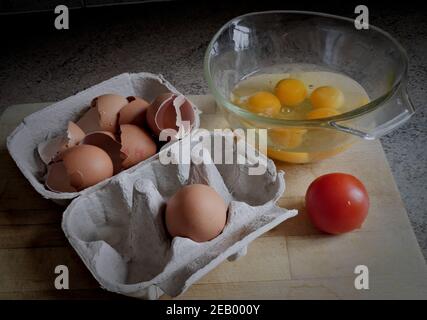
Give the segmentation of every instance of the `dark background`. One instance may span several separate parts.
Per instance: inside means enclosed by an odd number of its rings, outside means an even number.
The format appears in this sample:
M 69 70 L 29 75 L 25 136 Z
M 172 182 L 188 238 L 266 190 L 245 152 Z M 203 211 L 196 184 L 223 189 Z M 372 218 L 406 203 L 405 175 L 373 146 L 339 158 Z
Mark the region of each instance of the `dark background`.
M 381 139 L 423 252 L 427 257 L 427 118 L 425 108 L 427 100 L 427 14 L 426 5 L 412 1 L 397 2 L 373 1 L 356 2 L 346 1 L 285 1 L 275 2 L 266 0 L 256 1 L 181 1 L 143 2 L 139 4 L 100 7 L 88 7 L 70 10 L 70 30 L 55 30 L 54 25 L 55 14 L 52 9 L 46 12 L 0 15 L 0 112 L 7 106 L 12 104 L 60 100 L 97 83 L 120 73 L 145 71 L 162 74 L 184 94 L 203 94 L 208 92 L 202 68 L 205 49 L 215 32 L 230 19 L 238 15 L 254 11 L 278 9 L 291 9 L 327 12 L 355 18 L 354 9 L 357 4 L 366 4 L 370 10 L 370 23 L 384 29 L 397 39 L 407 49 L 409 60 L 409 93 L 418 110 L 416 116 L 396 131 Z M 30 0 L 2 0 L 0 4 L 0 13 L 10 10 L 19 11 L 21 5 L 39 6 L 48 3 L 52 8 L 57 4 L 75 3 L 70 8 L 103 2 L 99 0 L 38 1 Z

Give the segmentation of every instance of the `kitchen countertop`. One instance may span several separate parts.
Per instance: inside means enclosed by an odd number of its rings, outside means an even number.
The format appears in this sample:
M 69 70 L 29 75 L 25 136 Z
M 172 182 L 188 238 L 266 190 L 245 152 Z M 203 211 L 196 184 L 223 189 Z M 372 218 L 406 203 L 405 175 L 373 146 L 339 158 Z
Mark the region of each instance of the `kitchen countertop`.
M 321 2 L 327 7 L 306 5 L 303 0 L 298 7 L 288 7 L 263 1 L 257 4 L 240 1 L 230 4 L 220 1 L 195 8 L 192 3 L 179 1 L 70 11 L 70 30 L 55 30 L 53 25 L 55 14 L 51 13 L 1 17 L 0 24 L 3 42 L 0 54 L 0 112 L 7 106 L 12 104 L 60 100 L 99 82 L 121 73 L 145 71 L 162 74 L 181 91 L 187 94 L 200 94 L 209 93 L 203 76 L 203 56 L 210 39 L 221 26 L 234 16 L 253 11 L 276 9 L 301 9 L 333 13 L 353 17 L 354 5 L 333 1 Z M 423 253 L 427 256 L 427 116 L 424 104 L 427 99 L 427 23 L 424 10 L 411 6 L 407 8 L 385 8 L 368 5 L 370 9 L 370 22 L 389 32 L 406 48 L 409 59 L 409 93 L 418 113 L 402 127 L 381 139 L 385 151 Z M 325 9 L 332 8 L 334 3 L 339 10 Z

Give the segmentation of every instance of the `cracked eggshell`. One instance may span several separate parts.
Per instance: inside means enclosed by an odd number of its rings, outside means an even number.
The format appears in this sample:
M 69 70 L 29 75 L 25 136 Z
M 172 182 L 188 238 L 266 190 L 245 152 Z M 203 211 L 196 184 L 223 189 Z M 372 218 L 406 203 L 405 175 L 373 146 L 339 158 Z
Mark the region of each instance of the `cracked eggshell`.
M 48 165 L 48 171 L 45 184 L 51 191 L 60 192 L 77 192 L 76 188 L 72 187 L 68 174 L 64 165 L 63 161 L 57 161 L 59 162 L 54 162 Z
M 83 139 L 81 143 L 86 145 L 90 145 L 98 147 L 104 150 L 108 154 L 112 161 L 113 165 L 113 173 L 114 175 L 118 173 L 122 170 L 122 164 L 123 160 L 127 157 L 121 150 L 122 146 L 116 139 L 114 135 L 110 132 L 104 131 L 94 132 L 89 134 Z
M 45 186 L 47 167 L 38 154 L 38 145 L 53 137 L 64 135 L 69 120 L 76 122 L 87 111 L 93 98 L 107 93 L 117 93 L 124 97 L 133 96 L 142 97 L 151 103 L 159 94 L 166 92 L 173 92 L 179 94 L 176 88 L 160 75 L 143 72 L 141 73 L 124 73 L 113 77 L 55 103 L 26 117 L 7 138 L 7 148 L 11 156 L 24 176 L 39 195 L 61 205 L 68 205 L 71 200 L 87 192 L 95 192 L 110 181 L 110 178 L 82 191 L 70 192 L 54 192 Z M 197 107 L 193 105 L 196 115 L 195 127 L 199 125 L 199 119 Z M 126 172 L 130 173 L 140 165 L 129 168 Z M 117 127 L 116 137 L 119 142 L 119 131 Z M 156 157 L 150 157 L 145 165 Z M 117 176 L 125 173 L 120 172 Z M 146 131 L 151 133 L 151 129 Z
M 120 133 L 122 147 L 121 151 L 128 157 L 122 162 L 122 166 L 126 169 L 154 155 L 157 151 L 157 147 L 150 135 L 141 128 L 135 125 L 129 124 L 125 124 L 120 126 Z
M 76 145 L 85 137 L 85 133 L 84 132 L 78 125 L 71 121 L 68 122 L 67 136 L 68 140 L 67 144 L 67 148 L 69 148 Z
M 71 186 L 78 190 L 82 190 L 112 176 L 113 174 L 113 164 L 111 159 L 105 151 L 98 147 L 90 145 L 86 145 L 78 145 L 66 150 L 62 155 L 62 159 L 68 176 L 69 177 Z
M 119 113 L 118 121 L 119 125 L 126 124 L 132 124 L 137 125 L 142 127 L 145 126 L 146 120 L 146 110 L 150 104 L 145 100 L 141 98 L 132 96 L 126 98 L 130 102 L 122 108 Z
M 92 100 L 90 109 L 77 121 L 77 124 L 86 134 L 97 131 L 107 131 L 113 133 L 117 132 L 118 115 L 120 111 L 124 106 L 128 104 L 128 100 L 124 97 L 119 95 L 113 94 L 105 94 L 95 98 Z
M 158 96 L 148 108 L 146 117 L 147 123 L 151 130 L 158 136 L 163 129 L 174 129 L 178 131 L 180 124 L 184 121 L 189 121 L 191 126 L 193 126 L 195 119 L 195 112 L 190 102 L 182 95 L 178 95 L 174 93 L 165 93 Z
M 56 137 L 47 141 L 44 141 L 38 145 L 37 149 L 40 157 L 45 164 L 48 164 L 55 160 L 63 151 L 76 145 L 85 137 L 85 135 L 82 129 L 72 121 L 69 121 L 67 131 L 65 135 Z

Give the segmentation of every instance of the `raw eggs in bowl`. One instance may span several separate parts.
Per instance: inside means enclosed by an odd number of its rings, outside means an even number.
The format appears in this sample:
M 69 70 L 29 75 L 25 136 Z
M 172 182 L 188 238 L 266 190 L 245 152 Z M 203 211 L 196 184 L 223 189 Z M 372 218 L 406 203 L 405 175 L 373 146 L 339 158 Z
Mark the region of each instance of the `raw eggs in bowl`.
M 272 158 L 293 163 L 307 163 L 330 157 L 345 150 L 359 139 L 375 139 L 387 133 L 409 119 L 414 110 L 406 91 L 407 61 L 406 53 L 399 43 L 387 33 L 372 25 L 367 29 L 358 29 L 352 19 L 320 13 L 296 11 L 270 11 L 253 13 L 234 18 L 223 26 L 212 39 L 206 52 L 204 64 L 205 77 L 216 102 L 220 105 L 231 128 L 255 129 L 260 135 L 266 129 L 268 155 Z

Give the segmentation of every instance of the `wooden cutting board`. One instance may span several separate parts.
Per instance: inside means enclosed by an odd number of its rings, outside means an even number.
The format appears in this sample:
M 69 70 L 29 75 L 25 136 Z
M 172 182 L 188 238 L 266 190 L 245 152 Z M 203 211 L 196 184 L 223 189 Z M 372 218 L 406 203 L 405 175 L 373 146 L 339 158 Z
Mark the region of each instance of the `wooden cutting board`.
M 315 164 L 299 165 L 276 163 L 278 169 L 284 170 L 287 188 L 284 195 L 280 200 L 280 205 L 287 208 L 298 208 L 299 215 L 283 223 L 254 241 L 249 247 L 248 254 L 235 262 L 224 262 L 178 298 L 185 299 L 350 299 L 427 298 L 427 268 L 388 165 L 380 142 L 363 141 L 336 157 Z M 65 239 L 60 226 L 62 208 L 37 194 L 19 171 L 5 148 L 5 138 L 25 116 L 44 107 L 47 103 L 10 106 L 0 118 L 0 248 L 0 299 L 59 299 L 115 299 L 124 297 L 102 290 Z M 321 175 L 330 172 L 347 172 L 355 175 L 365 183 L 370 196 L 371 206 L 368 217 L 361 230 L 338 236 L 321 235 L 310 223 L 304 209 L 304 194 L 311 181 Z M 201 126 L 209 129 L 222 126 L 224 122 L 217 112 L 212 96 L 189 96 L 203 111 Z M 54 290 L 55 266 L 68 265 L 70 290 Z M 356 265 L 366 265 L 369 271 L 369 290 L 357 290 L 353 284 L 356 276 L 354 272 Z

